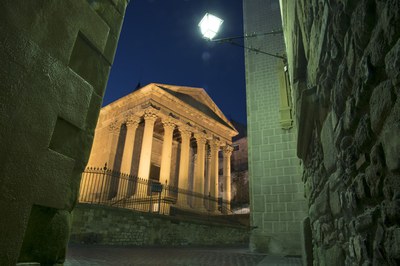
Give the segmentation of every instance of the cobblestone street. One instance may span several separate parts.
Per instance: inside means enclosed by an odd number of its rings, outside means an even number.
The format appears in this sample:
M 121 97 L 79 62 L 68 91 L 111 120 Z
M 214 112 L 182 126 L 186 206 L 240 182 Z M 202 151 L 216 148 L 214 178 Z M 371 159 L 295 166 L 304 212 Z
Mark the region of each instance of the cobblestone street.
M 85 246 L 74 245 L 69 247 L 65 266 L 75 266 L 115 265 L 148 265 L 155 266 L 160 265 L 164 266 L 187 265 L 225 266 L 268 265 L 301 265 L 300 258 L 269 257 L 264 254 L 258 254 L 250 253 L 247 248 L 152 248 L 130 247 Z

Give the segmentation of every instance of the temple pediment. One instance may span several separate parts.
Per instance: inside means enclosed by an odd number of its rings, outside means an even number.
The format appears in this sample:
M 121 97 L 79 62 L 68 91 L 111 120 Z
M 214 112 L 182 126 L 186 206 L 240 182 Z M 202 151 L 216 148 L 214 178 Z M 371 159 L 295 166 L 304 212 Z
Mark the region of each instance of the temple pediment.
M 213 135 L 217 135 L 223 137 L 227 136 L 231 137 L 236 136 L 238 132 L 206 92 L 203 88 L 199 88 L 164 84 L 155 83 L 151 83 L 133 92 L 102 108 L 101 113 L 109 113 L 109 116 L 102 116 L 106 118 L 114 118 L 121 114 L 114 113 L 117 111 L 134 109 L 137 111 L 141 106 L 145 106 L 151 104 L 157 108 L 161 108 L 161 112 L 168 115 L 179 117 L 182 122 L 200 126 L 202 128 L 213 129 Z

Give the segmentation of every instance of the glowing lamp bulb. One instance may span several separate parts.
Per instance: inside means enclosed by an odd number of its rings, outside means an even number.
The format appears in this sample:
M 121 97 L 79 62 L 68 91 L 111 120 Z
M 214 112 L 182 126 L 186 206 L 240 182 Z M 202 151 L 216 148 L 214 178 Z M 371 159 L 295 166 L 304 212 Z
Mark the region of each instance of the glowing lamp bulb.
M 204 38 L 211 40 L 211 39 L 215 37 L 223 22 L 223 20 L 211 14 L 208 13 L 207 12 L 198 25 Z

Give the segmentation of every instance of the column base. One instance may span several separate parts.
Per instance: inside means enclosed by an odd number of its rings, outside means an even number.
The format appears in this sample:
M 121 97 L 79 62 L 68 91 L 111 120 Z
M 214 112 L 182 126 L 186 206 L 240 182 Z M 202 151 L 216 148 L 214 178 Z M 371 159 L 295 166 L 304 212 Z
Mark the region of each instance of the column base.
M 193 206 L 193 210 L 197 212 L 206 213 L 210 212 L 203 206 L 199 206 L 195 205 L 197 206 Z

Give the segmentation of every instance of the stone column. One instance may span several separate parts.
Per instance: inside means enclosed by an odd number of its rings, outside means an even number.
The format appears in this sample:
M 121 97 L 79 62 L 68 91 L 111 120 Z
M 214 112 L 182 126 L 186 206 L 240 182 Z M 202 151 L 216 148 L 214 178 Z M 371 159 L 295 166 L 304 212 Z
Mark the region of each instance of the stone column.
M 173 120 L 169 118 L 163 120 L 164 134 L 161 159 L 160 174 L 160 182 L 164 184 L 170 185 L 171 162 L 172 148 L 173 137 L 173 133 L 175 126 L 175 124 Z
M 205 149 L 206 139 L 205 135 L 201 133 L 196 133 L 195 136 L 197 144 L 197 157 L 195 167 L 194 180 L 194 184 L 193 191 L 198 195 L 196 195 L 194 203 L 194 207 L 198 210 L 203 211 L 205 210 L 204 205 L 203 197 L 205 193 L 204 194 L 205 162 Z
M 136 117 L 131 117 L 133 118 L 129 118 L 126 122 L 126 128 L 127 128 L 125 141 L 123 153 L 122 157 L 121 170 L 122 173 L 130 175 L 131 173 L 132 159 L 134 146 L 136 131 L 140 121 L 140 119 Z
M 231 155 L 233 150 L 233 146 L 227 145 L 223 148 L 223 172 L 224 180 L 223 201 L 223 205 L 226 209 L 222 211 L 226 211 L 230 210 L 231 192 Z
M 121 125 L 120 123 L 115 121 L 110 124 L 108 128 L 110 133 L 109 138 L 109 157 L 107 163 L 107 168 L 111 170 L 115 170 L 117 169 L 113 169 L 115 161 L 116 154 L 118 141 Z
M 144 118 L 145 122 L 143 136 L 141 151 L 140 156 L 138 175 L 138 177 L 147 180 L 149 179 L 151 160 L 152 147 L 154 126 L 157 116 L 158 110 L 153 108 L 149 108 L 145 110 Z
M 179 173 L 178 188 L 182 190 L 182 189 L 186 191 L 183 192 L 187 192 L 188 188 L 189 163 L 190 162 L 189 158 L 190 154 L 190 144 L 191 132 L 189 127 L 185 126 L 181 126 L 180 125 L 179 130 L 181 134 L 181 140 L 182 138 L 181 147 L 180 158 Z M 189 207 L 187 203 L 187 194 L 185 193 L 180 192 L 178 196 L 178 203 L 180 207 Z
M 210 188 L 211 200 L 209 208 L 211 212 L 212 211 L 217 212 L 218 210 L 218 200 L 217 202 L 218 196 L 218 159 L 219 161 L 218 154 L 220 145 L 218 141 L 214 140 L 210 140 L 211 160 L 211 164 L 210 169 L 211 167 L 210 180 Z
M 107 163 L 107 168 L 111 171 L 115 170 L 114 167 L 119 136 L 121 125 L 119 121 L 115 121 L 110 124 L 108 128 L 110 132 L 108 146 L 109 144 L 109 157 Z M 93 190 L 100 190 L 97 192 L 101 192 L 102 196 L 101 195 L 101 200 L 109 200 L 115 197 L 117 193 L 118 187 L 118 178 L 111 175 L 105 175 L 101 181 L 96 183 L 100 185 Z
M 208 198 L 210 194 L 210 188 L 211 170 L 211 153 L 210 149 L 207 149 L 206 153 L 206 169 L 205 180 L 204 193 L 207 198 L 207 199 L 204 204 L 207 210 L 209 210 L 209 202 Z
M 139 117 L 132 116 L 127 119 L 126 124 L 126 135 L 123 153 L 122 158 L 121 169 L 121 173 L 126 174 L 119 180 L 118 189 L 118 198 L 124 197 L 131 196 L 132 192 L 132 184 L 129 184 L 133 181 L 128 179 L 131 174 L 132 168 L 132 161 L 134 146 L 136 131 L 140 121 Z

